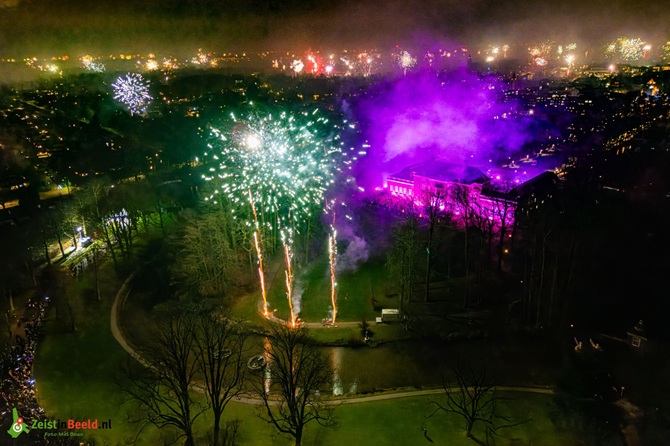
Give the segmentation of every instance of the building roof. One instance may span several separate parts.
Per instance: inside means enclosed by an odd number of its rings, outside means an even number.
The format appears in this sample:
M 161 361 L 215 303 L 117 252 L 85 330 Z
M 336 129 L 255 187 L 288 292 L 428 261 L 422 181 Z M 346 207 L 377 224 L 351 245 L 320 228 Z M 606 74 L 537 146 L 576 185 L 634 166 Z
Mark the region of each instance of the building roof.
M 464 184 L 484 183 L 490 180 L 480 169 L 462 164 L 450 163 L 438 160 L 430 160 L 406 167 L 398 173 L 389 176 L 390 179 L 396 178 L 400 180 L 413 181 L 415 176 L 419 176 L 442 182 L 448 182 Z
M 517 186 L 513 188 L 513 193 L 521 197 L 527 195 L 531 195 L 536 192 L 543 194 L 555 191 L 558 186 L 559 178 L 553 171 L 545 171 Z

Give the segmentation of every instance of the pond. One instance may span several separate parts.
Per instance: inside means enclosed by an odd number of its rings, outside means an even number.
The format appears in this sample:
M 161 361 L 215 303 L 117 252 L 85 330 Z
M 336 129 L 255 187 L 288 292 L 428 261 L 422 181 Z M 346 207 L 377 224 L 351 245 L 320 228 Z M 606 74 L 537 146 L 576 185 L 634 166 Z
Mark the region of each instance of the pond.
M 559 360 L 543 340 L 518 337 L 509 337 L 504 339 L 485 339 L 450 342 L 423 340 L 411 340 L 382 344 L 374 348 L 365 346 L 357 347 L 323 347 L 324 354 L 330 357 L 336 383 L 334 393 L 341 394 L 368 393 L 384 389 L 433 387 L 441 385 L 443 374 L 449 382 L 452 368 L 459 362 L 464 367 L 472 367 L 478 370 L 484 369 L 488 377 L 502 385 L 543 385 L 551 383 L 558 368 Z

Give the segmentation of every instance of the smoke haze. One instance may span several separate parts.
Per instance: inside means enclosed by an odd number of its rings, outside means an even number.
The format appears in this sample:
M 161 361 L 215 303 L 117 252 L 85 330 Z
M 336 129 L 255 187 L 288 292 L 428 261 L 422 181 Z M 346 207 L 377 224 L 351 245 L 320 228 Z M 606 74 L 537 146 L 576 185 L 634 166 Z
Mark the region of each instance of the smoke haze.
M 267 49 L 305 48 L 340 49 L 348 47 L 373 47 L 391 48 L 397 44 L 410 48 L 431 42 L 455 44 L 514 43 L 519 54 L 525 54 L 527 43 L 550 40 L 575 41 L 583 48 L 599 49 L 604 43 L 624 34 L 638 35 L 645 40 L 665 43 L 670 35 L 670 4 L 666 2 L 648 2 L 643 5 L 625 0 L 595 0 L 586 2 L 573 0 L 544 1 L 424 0 L 420 2 L 369 0 L 360 1 L 348 0 L 321 2 L 314 0 L 235 0 L 223 2 L 211 0 L 169 1 L 148 0 L 104 2 L 100 0 L 34 0 L 30 2 L 15 0 L 0 0 L 0 52 L 28 50 L 93 52 L 100 51 L 158 51 L 164 48 L 191 50 L 204 46 L 213 51 Z

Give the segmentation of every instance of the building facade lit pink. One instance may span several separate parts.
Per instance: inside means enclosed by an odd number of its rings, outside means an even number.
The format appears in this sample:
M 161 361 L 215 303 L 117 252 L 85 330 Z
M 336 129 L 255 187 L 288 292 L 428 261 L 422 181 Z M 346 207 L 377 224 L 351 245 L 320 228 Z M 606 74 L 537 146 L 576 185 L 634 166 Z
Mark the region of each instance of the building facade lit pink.
M 437 200 L 436 204 L 442 212 L 451 214 L 455 222 L 471 225 L 484 226 L 491 225 L 508 227 L 513 223 L 516 206 L 515 193 L 503 192 L 491 186 L 491 180 L 478 168 L 461 164 L 456 164 L 437 159 L 426 161 L 408 166 L 396 174 L 389 175 L 386 181 L 388 193 L 394 203 L 412 203 L 420 214 L 426 207 L 429 200 Z

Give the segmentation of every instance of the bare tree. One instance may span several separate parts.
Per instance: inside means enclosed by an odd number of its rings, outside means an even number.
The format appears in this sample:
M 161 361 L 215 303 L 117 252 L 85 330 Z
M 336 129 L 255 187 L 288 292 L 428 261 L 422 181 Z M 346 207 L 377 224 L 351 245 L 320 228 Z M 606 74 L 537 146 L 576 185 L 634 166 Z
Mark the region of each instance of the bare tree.
M 426 265 L 425 290 L 425 301 L 429 300 L 431 274 L 433 253 L 431 253 L 435 229 L 439 217 L 442 213 L 446 216 L 446 207 L 447 191 L 442 183 L 438 183 L 430 186 L 423 189 L 420 199 L 423 205 L 423 211 L 428 219 L 428 240 L 426 250 L 427 254 Z
M 239 324 L 217 313 L 208 313 L 200 316 L 195 327 L 196 335 L 194 340 L 196 360 L 203 377 L 205 386 L 205 393 L 214 417 L 213 445 L 218 446 L 220 438 L 220 426 L 223 413 L 231 399 L 241 393 L 244 374 L 244 365 L 241 358 L 246 337 Z
M 454 184 L 450 191 L 451 202 L 454 208 L 455 217 L 462 221 L 464 228 L 464 252 L 465 274 L 463 308 L 467 306 L 469 302 L 468 290 L 469 286 L 470 258 L 470 229 L 472 225 L 472 199 L 470 189 L 467 185 Z
M 476 283 L 478 284 L 479 291 L 476 301 L 478 305 L 481 301 L 483 287 L 480 285 L 483 280 L 485 267 L 490 264 L 493 236 L 495 228 L 495 219 L 493 209 L 484 200 L 473 200 L 471 207 L 472 210 L 470 220 L 472 227 L 474 233 L 479 242 L 479 255 L 475 258 L 476 274 Z
M 410 213 L 406 221 L 394 228 L 393 235 L 394 244 L 388 256 L 386 265 L 390 278 L 398 283 L 400 287 L 400 294 L 399 305 L 401 310 L 406 299 L 411 302 L 414 273 L 415 275 L 416 254 L 419 246 L 417 234 L 417 221 L 413 213 Z
M 127 381 L 122 388 L 128 397 L 138 403 L 143 421 L 160 428 L 172 426 L 182 431 L 180 437 L 185 437 L 185 446 L 194 446 L 193 427 L 195 420 L 207 409 L 194 402 L 189 391 L 194 381 L 197 369 L 197 365 L 192 353 L 196 344 L 194 327 L 195 321 L 192 315 L 184 314 L 173 317 L 160 325 L 155 342 L 145 348 L 142 355 L 148 362 L 148 367 L 126 369 Z
M 108 215 L 104 208 L 108 193 L 108 188 L 105 182 L 101 179 L 93 179 L 82 192 L 84 197 L 78 204 L 82 210 L 82 215 L 90 215 L 89 221 L 94 222 L 102 236 L 108 252 L 111 256 L 115 268 L 118 267 L 118 261 L 111 232 L 108 226 Z M 84 225 L 82 233 L 86 233 L 86 229 Z
M 428 417 L 434 416 L 437 412 L 453 413 L 461 417 L 465 422 L 466 436 L 480 443 L 472 434 L 475 424 L 479 423 L 483 424 L 488 432 L 495 432 L 502 428 L 515 426 L 527 420 L 516 422 L 510 417 L 502 414 L 500 407 L 506 399 L 495 395 L 495 383 L 489 378 L 484 370 L 477 370 L 473 367 L 463 368 L 458 362 L 451 372 L 455 381 L 453 388 L 443 375 L 443 386 L 446 396 L 441 400 L 431 400 L 430 404 L 435 408 Z
M 505 193 L 504 197 L 493 199 L 494 211 L 499 226 L 498 231 L 498 244 L 497 249 L 498 253 L 497 266 L 498 272 L 502 271 L 502 267 L 505 250 L 506 235 L 511 235 L 511 227 L 514 223 L 515 219 L 516 203 L 513 199 L 512 191 L 510 190 Z
M 278 432 L 293 437 L 297 446 L 301 445 L 304 430 L 307 424 L 314 421 L 323 426 L 332 428 L 336 425 L 332 406 L 325 405 L 320 398 L 320 392 L 330 388 L 332 379 L 328 358 L 323 355 L 316 345 L 309 341 L 305 327 L 293 328 L 283 325 L 275 324 L 270 327 L 270 340 L 265 347 L 265 354 L 268 359 L 265 367 L 262 372 L 257 374 L 254 382 L 255 390 L 262 400 L 262 411 L 260 418 L 273 425 Z

